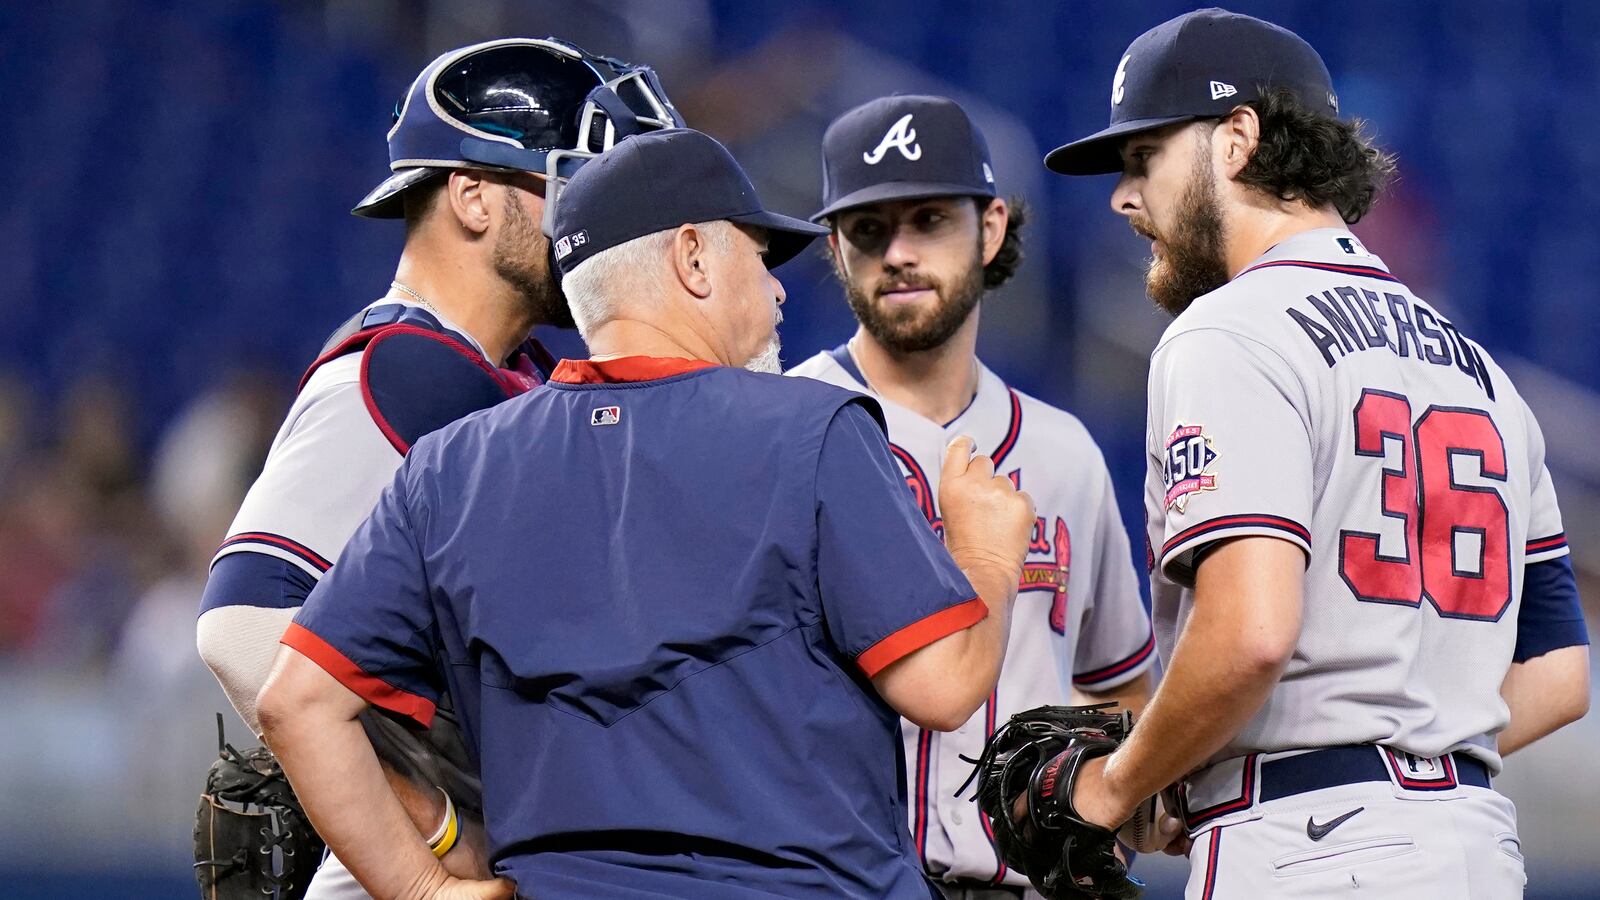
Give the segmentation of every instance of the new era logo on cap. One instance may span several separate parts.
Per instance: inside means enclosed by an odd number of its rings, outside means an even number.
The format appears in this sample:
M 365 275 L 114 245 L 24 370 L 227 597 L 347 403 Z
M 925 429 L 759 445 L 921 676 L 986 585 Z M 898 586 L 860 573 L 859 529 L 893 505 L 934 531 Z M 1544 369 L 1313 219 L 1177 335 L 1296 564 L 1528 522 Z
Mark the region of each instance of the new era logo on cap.
M 1077 175 L 1118 173 L 1124 168 L 1119 148 L 1134 135 L 1192 120 L 1227 116 L 1240 105 L 1261 99 L 1264 91 L 1285 89 L 1313 113 L 1337 117 L 1338 107 L 1327 68 L 1315 50 L 1301 38 L 1286 29 L 1261 20 L 1211 7 L 1168 20 L 1136 38 L 1121 57 L 1112 80 L 1110 117 L 1106 128 L 1055 149 L 1046 158 L 1046 166 L 1059 173 Z M 1229 80 L 1214 77 L 1196 78 L 1197 72 L 1210 76 L 1226 74 Z

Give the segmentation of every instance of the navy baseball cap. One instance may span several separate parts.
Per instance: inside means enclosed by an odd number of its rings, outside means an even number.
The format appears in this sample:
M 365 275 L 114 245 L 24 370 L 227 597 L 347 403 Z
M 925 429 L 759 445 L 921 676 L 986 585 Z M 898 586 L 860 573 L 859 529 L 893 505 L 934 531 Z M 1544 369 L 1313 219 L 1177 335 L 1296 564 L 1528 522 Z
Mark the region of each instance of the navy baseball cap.
M 1155 26 L 1132 42 L 1119 63 L 1113 81 L 1109 127 L 1051 151 L 1045 158 L 1046 167 L 1065 175 L 1115 174 L 1124 170 L 1119 149 L 1129 136 L 1172 124 L 1227 115 L 1241 104 L 1260 98 L 1263 89 L 1288 88 L 1305 108 L 1337 117 L 1338 103 L 1325 62 L 1305 40 L 1285 28 L 1245 15 L 1211 7 L 1189 13 Z
M 490 41 L 452 50 L 436 58 L 416 78 L 395 110 L 393 124 L 387 135 L 391 174 L 351 210 L 357 216 L 394 219 L 403 215 L 402 192 L 452 167 L 534 172 L 550 179 L 570 177 L 583 162 L 628 136 L 655 129 L 680 127 L 683 123 L 652 70 L 585 51 L 560 39 L 513 38 Z
M 766 265 L 771 269 L 794 257 L 817 237 L 828 233 L 827 228 L 764 210 L 748 176 L 725 147 L 710 136 L 691 129 L 670 129 L 630 138 L 588 163 L 560 189 L 552 252 L 563 275 L 598 253 L 642 236 L 688 224 L 724 220 L 765 229 L 769 237 Z
M 829 124 L 823 139 L 823 208 L 810 218 L 817 223 L 844 209 L 886 201 L 941 196 L 996 197 L 995 182 L 986 140 L 967 114 L 955 101 L 937 96 L 897 95 L 877 99 L 849 110 Z

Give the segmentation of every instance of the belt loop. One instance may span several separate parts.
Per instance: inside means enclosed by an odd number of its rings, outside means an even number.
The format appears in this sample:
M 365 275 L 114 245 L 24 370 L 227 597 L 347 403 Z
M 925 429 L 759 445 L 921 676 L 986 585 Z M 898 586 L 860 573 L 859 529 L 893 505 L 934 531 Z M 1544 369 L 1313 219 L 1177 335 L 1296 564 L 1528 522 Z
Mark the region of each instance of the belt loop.
M 1440 757 L 1424 758 L 1378 745 L 1377 749 L 1384 761 L 1393 783 L 1402 789 L 1416 791 L 1443 791 L 1455 789 L 1459 784 L 1455 762 L 1452 754 L 1446 754 Z
M 1249 809 L 1255 804 L 1259 779 L 1259 761 L 1262 753 L 1250 753 L 1241 759 L 1240 785 L 1237 796 L 1199 810 L 1189 811 L 1189 779 L 1183 782 L 1180 792 L 1180 804 L 1183 808 L 1185 826 L 1192 833 L 1210 821 L 1235 812 Z M 1231 761 L 1222 761 L 1218 766 L 1226 765 Z

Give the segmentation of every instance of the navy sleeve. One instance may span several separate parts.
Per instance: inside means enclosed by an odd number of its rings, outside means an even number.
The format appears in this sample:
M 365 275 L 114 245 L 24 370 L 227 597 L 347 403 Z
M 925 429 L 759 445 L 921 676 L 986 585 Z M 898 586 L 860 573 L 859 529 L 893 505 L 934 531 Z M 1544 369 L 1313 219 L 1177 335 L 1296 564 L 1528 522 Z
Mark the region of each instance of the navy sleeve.
M 443 678 L 437 664 L 439 635 L 421 550 L 405 496 L 407 467 L 403 466 L 372 512 L 351 538 L 333 567 L 312 592 L 283 637 L 283 643 L 302 653 L 373 705 L 429 726 L 443 688 Z
M 316 584 L 316 580 L 300 566 L 274 556 L 251 551 L 240 551 L 219 557 L 211 568 L 201 599 L 201 613 L 220 607 L 240 605 L 273 608 L 292 608 L 301 606 Z
M 851 402 L 838 410 L 828 428 L 820 450 L 816 480 L 818 544 L 817 574 L 825 620 L 833 643 L 846 655 L 851 656 L 869 677 L 913 651 L 984 619 L 987 609 L 918 508 L 889 450 L 881 426 L 859 402 Z
M 1519 663 L 1563 647 L 1589 644 L 1575 577 L 1568 554 L 1554 559 L 1525 566 L 1522 601 L 1518 616 L 1518 630 L 1513 659 Z

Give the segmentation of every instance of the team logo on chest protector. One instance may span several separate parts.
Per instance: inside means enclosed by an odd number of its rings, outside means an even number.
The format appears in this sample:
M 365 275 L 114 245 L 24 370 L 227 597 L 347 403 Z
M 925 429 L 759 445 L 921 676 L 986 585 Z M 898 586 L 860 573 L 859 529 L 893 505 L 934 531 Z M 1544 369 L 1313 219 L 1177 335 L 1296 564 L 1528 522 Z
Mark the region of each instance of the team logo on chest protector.
M 1165 502 L 1167 507 L 1182 513 L 1191 497 L 1199 492 L 1215 490 L 1218 481 L 1212 467 L 1217 457 L 1210 437 L 1205 434 L 1201 425 L 1186 425 L 1179 423 L 1166 441 L 1164 465 Z

